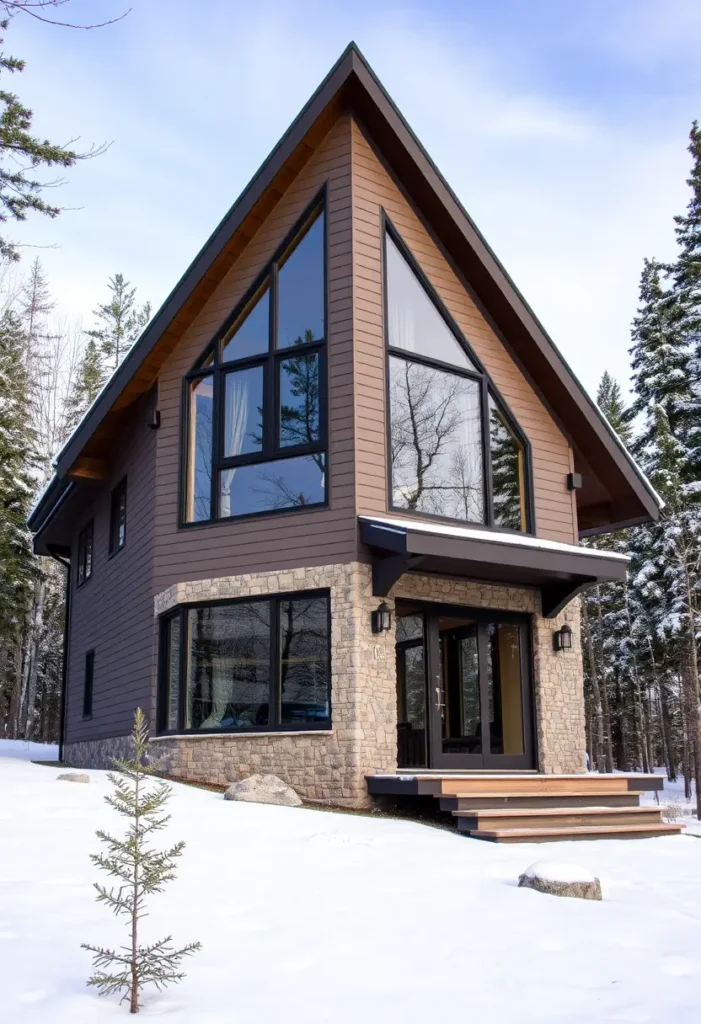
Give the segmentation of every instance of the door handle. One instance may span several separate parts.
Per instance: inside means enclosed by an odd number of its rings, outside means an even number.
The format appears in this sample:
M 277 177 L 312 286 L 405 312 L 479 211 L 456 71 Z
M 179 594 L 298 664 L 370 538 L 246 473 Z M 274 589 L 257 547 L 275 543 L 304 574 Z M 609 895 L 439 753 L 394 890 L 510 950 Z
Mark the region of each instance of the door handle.
M 435 687 L 436 701 L 435 706 L 437 711 L 441 711 L 445 707 L 445 703 L 441 701 L 441 689 L 440 685 Z

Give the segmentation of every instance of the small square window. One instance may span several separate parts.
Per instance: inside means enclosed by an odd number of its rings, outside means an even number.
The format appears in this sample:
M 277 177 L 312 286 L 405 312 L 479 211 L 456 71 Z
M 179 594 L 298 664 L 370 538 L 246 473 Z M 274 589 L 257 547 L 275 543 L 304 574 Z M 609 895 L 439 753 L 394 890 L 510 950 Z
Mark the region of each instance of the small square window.
M 77 585 L 81 586 L 89 579 L 92 574 L 93 564 L 93 548 L 94 524 L 91 520 L 79 534 L 78 545 Z
M 111 555 L 124 548 L 126 537 L 127 503 L 127 482 L 125 477 L 115 488 L 112 493 L 110 515 L 109 551 Z

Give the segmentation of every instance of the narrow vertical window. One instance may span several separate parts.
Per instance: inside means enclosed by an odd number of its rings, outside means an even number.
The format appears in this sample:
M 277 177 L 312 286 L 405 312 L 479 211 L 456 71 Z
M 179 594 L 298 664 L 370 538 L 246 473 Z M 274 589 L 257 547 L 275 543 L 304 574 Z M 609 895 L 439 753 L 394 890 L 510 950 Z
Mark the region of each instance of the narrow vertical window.
M 490 394 L 489 399 L 489 437 L 491 460 L 493 512 L 495 526 L 522 531 L 527 530 L 525 470 L 525 462 L 523 446 L 509 426 L 504 416 Z
M 126 539 L 127 505 L 127 482 L 125 477 L 115 488 L 112 492 L 110 514 L 109 553 L 113 554 L 124 547 Z
M 93 547 L 94 525 L 93 520 L 79 533 L 78 544 L 77 584 L 80 586 L 92 575 L 93 559 Z
M 170 731 L 177 730 L 179 722 L 180 696 L 181 635 L 181 625 L 180 614 L 179 613 L 167 620 L 165 626 L 165 689 L 164 728 Z
M 83 718 L 91 718 L 93 710 L 94 663 L 96 651 L 92 650 L 86 653 L 85 659 L 84 680 L 83 703 Z
M 189 404 L 188 445 L 187 520 L 194 522 L 210 519 L 211 499 L 211 479 L 213 412 L 213 375 L 190 381 L 188 398 Z

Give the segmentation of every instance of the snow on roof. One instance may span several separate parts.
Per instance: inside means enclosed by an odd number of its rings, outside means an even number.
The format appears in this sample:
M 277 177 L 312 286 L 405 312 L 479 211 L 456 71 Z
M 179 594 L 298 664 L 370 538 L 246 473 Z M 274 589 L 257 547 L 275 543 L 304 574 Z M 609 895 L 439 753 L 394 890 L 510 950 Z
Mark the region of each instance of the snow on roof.
M 359 516 L 359 520 L 380 524 L 389 528 L 400 529 L 416 532 L 455 537 L 467 540 L 478 540 L 483 542 L 525 547 L 540 550 L 568 553 L 599 558 L 604 554 L 607 559 L 630 562 L 629 556 L 621 553 L 589 548 L 574 544 L 568 544 L 523 534 L 500 532 L 477 527 L 452 526 L 448 524 L 428 522 L 416 519 L 389 518 L 374 516 Z

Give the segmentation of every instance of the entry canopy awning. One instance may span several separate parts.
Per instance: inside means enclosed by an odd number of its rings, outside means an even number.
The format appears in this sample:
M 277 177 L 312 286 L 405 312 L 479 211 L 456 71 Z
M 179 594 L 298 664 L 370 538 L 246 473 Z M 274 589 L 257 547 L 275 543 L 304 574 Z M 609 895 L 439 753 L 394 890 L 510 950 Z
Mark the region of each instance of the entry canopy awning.
M 372 550 L 373 595 L 386 596 L 402 574 L 411 571 L 507 584 L 535 586 L 541 590 L 543 616 L 554 618 L 576 595 L 596 584 L 624 580 L 629 559 L 626 555 L 576 546 L 529 536 L 411 520 L 359 516 L 360 540 Z

